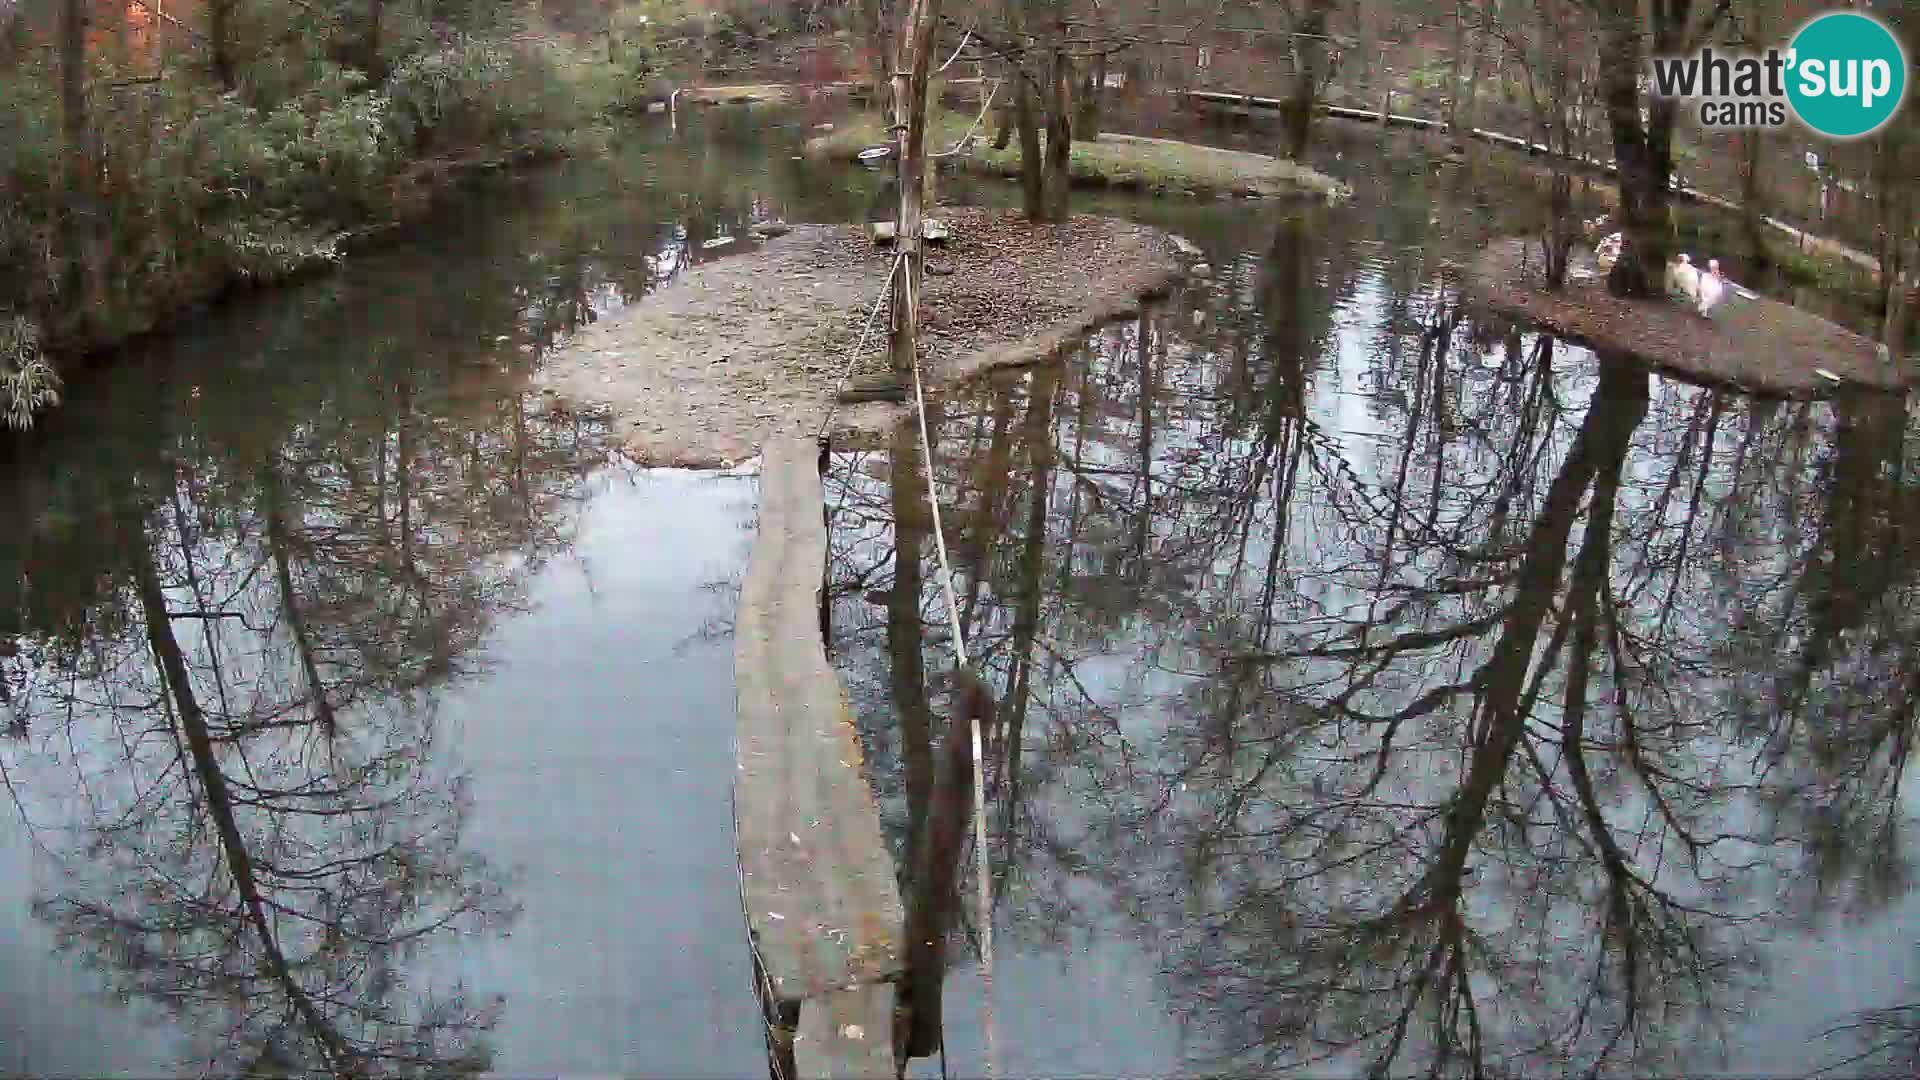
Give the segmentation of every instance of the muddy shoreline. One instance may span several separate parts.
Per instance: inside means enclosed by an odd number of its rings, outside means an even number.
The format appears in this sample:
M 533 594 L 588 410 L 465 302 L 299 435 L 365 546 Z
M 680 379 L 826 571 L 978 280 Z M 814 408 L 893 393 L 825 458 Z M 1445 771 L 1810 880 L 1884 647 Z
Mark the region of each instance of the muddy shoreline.
M 846 438 L 887 430 L 909 414 L 902 403 L 834 406 L 837 389 L 888 273 L 891 257 L 854 225 L 806 225 L 759 245 L 741 241 L 741 253 L 692 267 L 627 312 L 587 328 L 547 361 L 535 379 L 553 407 L 607 415 L 631 456 L 643 464 L 715 468 L 750 458 L 770 436 L 829 430 Z M 1111 219 L 1079 216 L 1059 225 L 1032 225 L 1015 214 L 979 208 L 942 208 L 931 216 L 948 224 L 953 240 L 930 257 L 922 310 L 923 368 L 933 391 L 989 370 L 1044 361 L 1103 323 L 1137 312 L 1143 300 L 1167 290 L 1185 271 L 1172 237 L 1157 229 Z M 884 311 L 854 365 L 854 378 L 886 370 Z

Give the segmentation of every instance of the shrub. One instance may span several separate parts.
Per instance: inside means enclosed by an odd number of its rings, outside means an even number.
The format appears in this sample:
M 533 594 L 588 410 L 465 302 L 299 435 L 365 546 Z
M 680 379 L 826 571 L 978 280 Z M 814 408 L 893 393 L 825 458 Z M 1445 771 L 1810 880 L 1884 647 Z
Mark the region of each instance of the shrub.
M 549 41 L 504 42 L 465 38 L 442 50 L 417 56 L 400 65 L 385 87 L 396 132 L 404 133 L 416 153 L 441 153 L 492 146 L 510 151 L 558 143 L 558 137 L 578 125 L 585 103 L 578 100 L 577 92 L 591 84 L 558 46 Z
M 0 315 L 0 421 L 17 430 L 29 428 L 35 411 L 58 404 L 60 380 L 40 349 L 38 327 L 29 320 L 19 315 Z
M 22 427 L 34 411 L 58 400 L 59 384 L 46 353 L 106 345 L 148 328 L 177 307 L 205 299 L 228 281 L 267 281 L 338 258 L 331 239 L 344 228 L 395 214 L 417 174 L 445 174 L 411 167 L 420 159 L 507 155 L 561 149 L 622 91 L 618 73 L 605 63 L 585 62 L 547 39 L 525 34 L 512 39 L 452 35 L 443 45 L 402 58 L 379 86 L 303 45 L 287 55 L 288 70 L 266 91 L 249 77 L 239 91 L 221 93 L 193 71 L 176 69 L 155 81 L 94 80 L 87 107 L 99 153 L 91 176 L 70 176 L 49 61 L 22 62 L 0 75 L 0 280 L 0 423 Z M 390 41 L 410 49 L 431 35 L 397 29 Z

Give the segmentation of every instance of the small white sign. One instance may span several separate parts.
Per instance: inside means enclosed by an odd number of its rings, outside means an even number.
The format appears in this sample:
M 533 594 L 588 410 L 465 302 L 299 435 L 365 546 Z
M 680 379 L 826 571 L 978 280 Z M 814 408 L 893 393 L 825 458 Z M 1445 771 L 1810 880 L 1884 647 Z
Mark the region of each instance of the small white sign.
M 1812 170 L 1818 170 L 1820 166 L 1820 157 L 1815 153 L 1810 151 L 1805 153 L 1805 162 L 1808 168 Z

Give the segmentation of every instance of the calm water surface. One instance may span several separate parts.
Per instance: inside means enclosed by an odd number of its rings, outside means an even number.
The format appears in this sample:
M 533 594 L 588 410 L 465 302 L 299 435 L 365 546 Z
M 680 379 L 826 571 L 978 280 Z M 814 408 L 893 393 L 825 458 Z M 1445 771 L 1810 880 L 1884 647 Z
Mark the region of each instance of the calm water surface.
M 1457 297 L 1449 261 L 1516 212 L 1488 177 L 1345 147 L 1325 164 L 1356 181 L 1357 201 L 1339 208 L 1089 201 L 1179 230 L 1207 248 L 1217 273 L 1139 319 L 1103 330 L 1064 365 L 999 377 L 938 402 L 933 461 L 967 639 L 999 695 L 986 758 L 995 906 L 994 1052 L 1003 1075 L 1388 1072 L 1805 1074 L 1898 1031 L 1822 1032 L 1920 997 L 1904 771 L 1920 678 L 1914 590 L 1914 419 L 1901 401 L 1770 404 L 1682 385 L 1479 315 Z M 630 136 L 614 155 L 476 190 L 396 247 L 312 285 L 244 300 L 94 378 L 0 471 L 0 679 L 8 811 L 0 835 L 0 1074 L 308 1073 L 349 1057 L 376 1071 L 748 1076 L 765 1068 L 730 848 L 731 599 L 753 535 L 753 481 L 620 466 L 601 425 L 546 410 L 523 377 L 572 328 L 631 303 L 748 219 L 857 220 L 873 195 L 869 177 L 811 172 L 790 158 L 804 125 L 765 130 L 743 118 Z M 952 660 L 916 440 L 840 453 L 830 478 L 832 650 L 857 705 L 890 839 L 909 868 L 938 785 Z M 977 1076 L 986 1046 L 967 905 L 952 928 L 945 1002 L 948 1069 Z

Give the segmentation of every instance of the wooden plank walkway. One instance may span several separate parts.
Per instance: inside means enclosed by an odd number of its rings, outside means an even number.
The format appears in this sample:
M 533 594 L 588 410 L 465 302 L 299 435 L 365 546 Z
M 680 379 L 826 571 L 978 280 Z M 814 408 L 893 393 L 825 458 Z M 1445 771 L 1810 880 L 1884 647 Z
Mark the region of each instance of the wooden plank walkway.
M 856 1025 L 887 1054 L 886 1069 L 869 1074 L 891 1076 L 891 986 L 883 1010 L 862 988 L 899 978 L 903 968 L 903 911 L 893 863 L 883 840 L 875 797 L 862 771 L 860 746 L 843 687 L 827 660 L 818 614 L 827 540 L 818 448 L 810 439 L 773 440 L 763 450 L 758 535 L 736 615 L 737 758 L 736 821 L 747 924 L 776 998 L 799 1003 L 802 1033 L 822 1024 L 821 1014 L 845 1017 L 821 1033 Z M 818 1058 L 835 1069 L 864 1068 L 871 1056 L 862 1045 Z M 830 1046 L 822 1033 L 813 1050 Z
M 874 1078 L 893 1080 L 895 1071 L 892 1044 L 894 987 L 887 984 L 868 984 L 849 990 L 832 992 L 803 1003 L 794 1050 L 796 1073 L 805 1080 L 844 1080 Z

